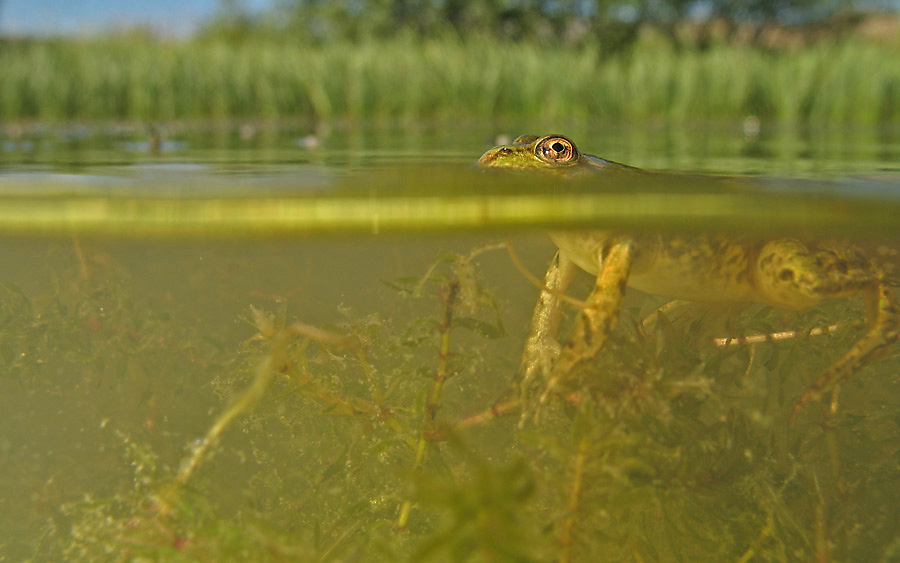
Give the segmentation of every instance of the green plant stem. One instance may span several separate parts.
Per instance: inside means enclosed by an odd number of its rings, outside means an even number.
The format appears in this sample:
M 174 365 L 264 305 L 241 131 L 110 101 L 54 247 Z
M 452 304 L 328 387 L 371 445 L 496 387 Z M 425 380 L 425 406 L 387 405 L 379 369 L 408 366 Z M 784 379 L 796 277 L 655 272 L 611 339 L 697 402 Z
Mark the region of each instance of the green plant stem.
M 580 503 L 584 487 L 584 476 L 589 444 L 588 436 L 582 436 L 578 444 L 575 456 L 572 483 L 566 510 L 566 514 L 559 531 L 559 542 L 561 549 L 559 561 L 563 563 L 567 563 L 573 560 L 572 549 L 579 511 Z
M 295 323 L 272 334 L 270 352 L 257 366 L 253 382 L 242 392 L 234 398 L 228 408 L 217 417 L 204 436 L 193 445 L 191 453 L 182 463 L 169 488 L 161 498 L 164 507 L 171 506 L 172 502 L 197 469 L 208 457 L 212 449 L 218 442 L 221 436 L 236 418 L 252 409 L 265 394 L 283 361 L 284 352 L 290 337 L 299 335 L 326 344 L 338 345 L 356 350 L 355 341 L 350 337 L 335 334 L 301 323 Z
M 458 279 L 453 279 L 441 288 L 441 297 L 444 308 L 443 317 L 438 329 L 441 336 L 441 341 L 438 365 L 425 405 L 423 418 L 416 447 L 416 454 L 414 464 L 414 469 L 420 469 L 425 461 L 430 440 L 429 436 L 434 433 L 434 422 L 445 382 L 453 375 L 449 366 L 453 309 L 460 287 Z M 406 499 L 401 506 L 396 525 L 396 530 L 404 530 L 408 522 L 409 515 L 413 505 L 411 499 Z
M 213 446 L 217 444 L 221 436 L 237 417 L 252 409 L 266 393 L 282 358 L 282 353 L 291 334 L 291 330 L 281 330 L 273 336 L 271 351 L 257 366 L 253 382 L 231 402 L 227 409 L 217 417 L 202 439 L 196 442 L 188 458 L 184 460 L 169 487 L 161 497 L 162 512 L 168 511 L 177 495 L 190 479 L 196 470 L 208 457 Z

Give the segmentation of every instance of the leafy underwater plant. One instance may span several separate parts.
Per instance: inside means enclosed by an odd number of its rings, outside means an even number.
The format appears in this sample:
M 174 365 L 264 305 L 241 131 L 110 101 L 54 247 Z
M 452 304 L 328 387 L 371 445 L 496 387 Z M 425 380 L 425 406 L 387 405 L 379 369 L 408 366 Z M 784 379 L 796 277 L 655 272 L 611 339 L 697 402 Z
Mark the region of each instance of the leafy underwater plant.
M 119 432 L 124 464 L 132 468 L 131 486 L 63 504 L 36 554 L 73 559 L 353 560 L 704 560 L 887 559 L 897 538 L 897 428 L 896 357 L 884 360 L 841 388 L 839 409 L 826 404 L 806 411 L 792 427 L 788 422 L 793 401 L 837 349 L 844 349 L 854 339 L 853 329 L 774 342 L 716 345 L 713 337 L 778 332 L 786 321 L 809 329 L 860 316 L 856 303 L 835 303 L 797 316 L 759 307 L 734 315 L 712 310 L 672 311 L 649 299 L 632 299 L 607 350 L 585 366 L 539 419 L 518 427 L 518 417 L 472 415 L 490 410 L 514 370 L 514 342 L 504 342 L 503 307 L 478 275 L 478 260 L 486 248 L 465 255 L 443 254 L 424 275 L 385 283 L 396 296 L 393 318 L 344 310 L 336 324 L 319 328 L 289 318 L 286 304 L 275 313 L 252 308 L 248 320 L 256 333 L 217 360 L 222 374 L 211 384 L 223 401 L 203 437 L 190 443 L 179 466 L 165 464 L 147 440 Z M 107 311 L 121 311 L 123 327 L 147 312 L 128 292 L 128 278 L 110 276 Z M 40 308 L 9 286 L 1 303 L 22 329 Z M 6 342 L 29 338 L 11 322 L 4 325 Z M 150 333 L 164 335 L 168 324 L 159 319 Z M 120 352 L 103 347 L 107 365 Z M 80 309 L 66 306 L 60 320 Z

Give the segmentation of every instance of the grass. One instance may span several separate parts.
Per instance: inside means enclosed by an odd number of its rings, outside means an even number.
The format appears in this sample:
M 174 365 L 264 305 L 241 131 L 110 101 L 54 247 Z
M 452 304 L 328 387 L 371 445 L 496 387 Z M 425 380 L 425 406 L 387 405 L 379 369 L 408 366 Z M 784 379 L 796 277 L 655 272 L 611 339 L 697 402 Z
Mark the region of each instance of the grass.
M 241 45 L 210 41 L 163 42 L 144 39 L 100 38 L 0 44 L 0 120 L 160 119 L 244 117 L 300 117 L 320 120 L 366 118 L 492 118 L 496 117 L 665 119 L 670 120 L 735 120 L 751 115 L 787 121 L 848 121 L 869 122 L 900 121 L 900 46 L 851 39 L 792 50 L 766 51 L 744 46 L 717 45 L 707 49 L 673 49 L 651 38 L 640 41 L 631 51 L 604 57 L 598 48 L 505 43 L 485 39 L 465 41 L 442 39 L 422 43 L 403 38 L 377 43 L 306 46 L 252 40 Z

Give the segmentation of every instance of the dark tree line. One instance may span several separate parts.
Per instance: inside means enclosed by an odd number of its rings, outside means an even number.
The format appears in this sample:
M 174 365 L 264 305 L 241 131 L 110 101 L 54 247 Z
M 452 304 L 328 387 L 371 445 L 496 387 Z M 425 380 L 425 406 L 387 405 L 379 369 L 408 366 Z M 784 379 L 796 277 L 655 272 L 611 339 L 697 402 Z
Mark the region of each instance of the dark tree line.
M 226 33 L 241 36 L 259 31 L 274 32 L 298 41 L 325 43 L 336 40 L 359 40 L 390 37 L 403 34 L 425 37 L 447 35 L 462 37 L 480 35 L 512 40 L 544 40 L 575 44 L 590 41 L 614 49 L 632 42 L 641 26 L 653 26 L 677 41 L 676 29 L 687 22 L 702 30 L 703 22 L 717 22 L 720 26 L 806 26 L 828 21 L 846 21 L 865 11 L 893 6 L 889 0 L 725 0 L 278 0 L 274 9 L 264 14 L 250 14 L 239 0 L 221 0 L 220 14 L 207 29 L 208 33 Z

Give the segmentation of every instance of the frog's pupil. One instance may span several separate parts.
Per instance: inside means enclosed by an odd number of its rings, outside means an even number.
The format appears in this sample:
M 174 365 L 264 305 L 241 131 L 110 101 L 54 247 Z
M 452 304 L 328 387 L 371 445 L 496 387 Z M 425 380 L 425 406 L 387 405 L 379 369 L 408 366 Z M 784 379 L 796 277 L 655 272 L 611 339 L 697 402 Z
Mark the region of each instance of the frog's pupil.
M 561 143 L 560 142 L 556 142 L 551 145 L 551 147 L 555 152 L 560 153 L 564 151 L 565 150 L 565 146 Z

